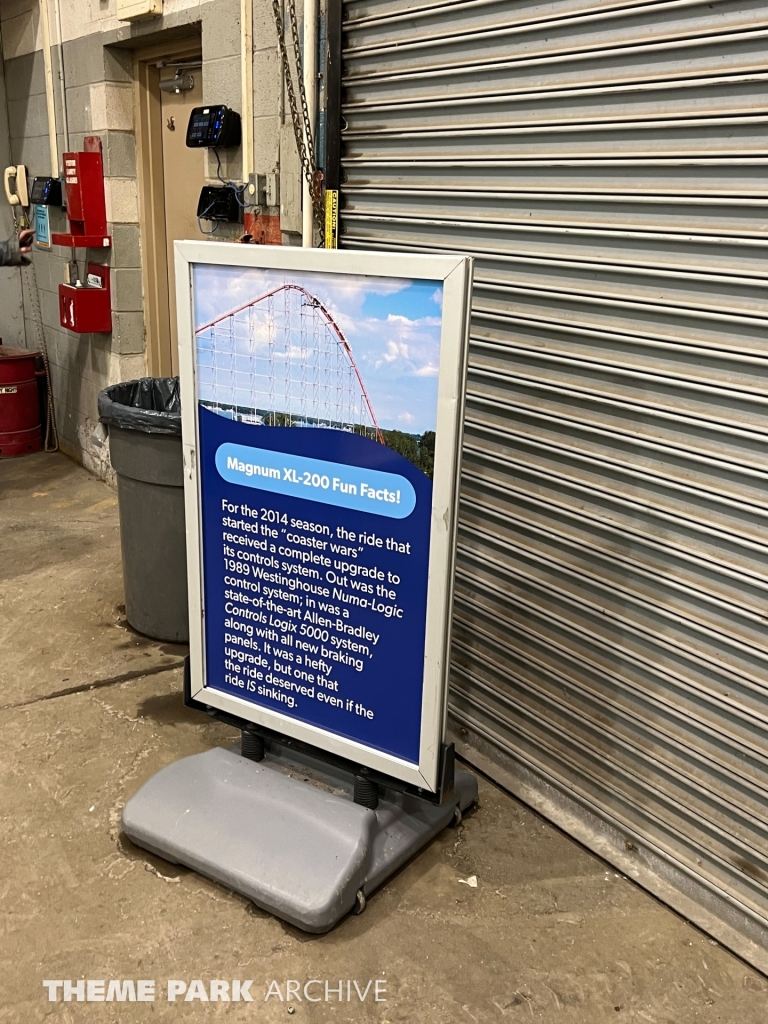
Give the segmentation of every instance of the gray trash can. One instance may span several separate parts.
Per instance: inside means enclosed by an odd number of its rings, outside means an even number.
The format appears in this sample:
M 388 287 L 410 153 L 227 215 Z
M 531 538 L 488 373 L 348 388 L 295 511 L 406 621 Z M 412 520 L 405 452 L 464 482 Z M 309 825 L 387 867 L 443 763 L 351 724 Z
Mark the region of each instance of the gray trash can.
M 100 420 L 109 429 L 111 462 L 117 476 L 117 483 L 126 612 L 128 623 L 140 633 L 158 639 L 175 642 L 187 642 L 189 638 L 187 591 L 185 526 L 179 378 L 144 378 L 111 386 L 100 393 L 98 403 Z

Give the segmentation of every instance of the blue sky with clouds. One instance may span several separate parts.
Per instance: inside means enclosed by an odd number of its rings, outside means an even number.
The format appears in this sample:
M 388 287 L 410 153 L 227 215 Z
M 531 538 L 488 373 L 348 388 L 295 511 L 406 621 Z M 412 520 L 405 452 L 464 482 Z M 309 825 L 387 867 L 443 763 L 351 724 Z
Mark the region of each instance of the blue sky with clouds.
M 329 311 L 349 342 L 380 426 L 415 433 L 435 429 L 441 321 L 442 287 L 441 282 L 327 274 L 304 274 L 236 267 L 197 265 L 195 269 L 195 323 L 201 325 L 283 283 L 299 284 L 318 297 Z

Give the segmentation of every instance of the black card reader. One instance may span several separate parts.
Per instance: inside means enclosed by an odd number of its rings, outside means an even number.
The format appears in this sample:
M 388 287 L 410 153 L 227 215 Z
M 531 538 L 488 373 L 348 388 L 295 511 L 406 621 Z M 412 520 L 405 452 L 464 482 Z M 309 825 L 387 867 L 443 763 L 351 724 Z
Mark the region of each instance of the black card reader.
M 233 147 L 241 144 L 241 119 L 238 113 L 224 105 L 210 105 L 191 109 L 186 136 L 186 146 L 192 148 Z
M 30 192 L 30 202 L 35 205 L 56 206 L 62 206 L 62 191 L 60 179 L 49 177 L 34 177 Z
M 236 190 L 229 186 L 211 186 L 207 185 L 202 188 L 198 202 L 197 213 L 198 218 L 211 221 L 228 222 L 240 222 L 242 218 L 241 212 L 242 208 L 238 202 Z

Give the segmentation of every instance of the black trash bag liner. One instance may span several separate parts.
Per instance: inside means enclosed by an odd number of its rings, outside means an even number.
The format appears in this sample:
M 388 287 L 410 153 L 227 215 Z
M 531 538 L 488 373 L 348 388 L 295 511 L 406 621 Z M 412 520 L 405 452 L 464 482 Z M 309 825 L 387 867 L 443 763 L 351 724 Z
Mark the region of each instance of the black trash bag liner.
M 166 434 L 181 435 L 181 407 L 179 381 L 178 377 L 162 378 L 145 378 L 120 383 L 101 390 L 98 399 L 98 409 L 101 422 L 107 426 L 112 426 L 127 430 L 140 431 L 153 434 Z

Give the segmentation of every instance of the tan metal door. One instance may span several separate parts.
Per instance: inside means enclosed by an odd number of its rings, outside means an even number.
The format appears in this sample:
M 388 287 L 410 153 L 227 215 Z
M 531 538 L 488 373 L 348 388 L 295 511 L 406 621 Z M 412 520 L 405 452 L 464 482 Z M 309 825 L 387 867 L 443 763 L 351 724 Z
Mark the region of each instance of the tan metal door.
M 186 128 L 192 108 L 203 104 L 202 68 L 193 69 L 194 89 L 184 92 L 161 92 L 162 153 L 163 161 L 163 182 L 165 202 L 165 226 L 170 324 L 170 362 L 174 376 L 178 371 L 178 351 L 174 259 L 174 241 L 200 238 L 196 214 L 200 192 L 205 182 L 205 149 L 188 149 L 185 144 Z M 161 70 L 161 81 L 174 78 L 173 66 Z

